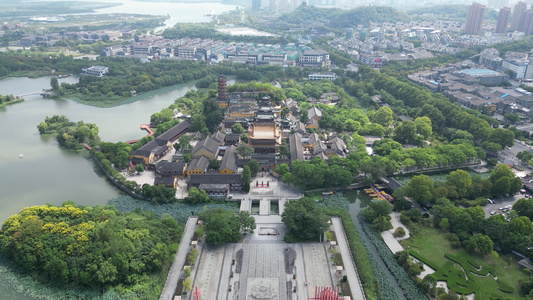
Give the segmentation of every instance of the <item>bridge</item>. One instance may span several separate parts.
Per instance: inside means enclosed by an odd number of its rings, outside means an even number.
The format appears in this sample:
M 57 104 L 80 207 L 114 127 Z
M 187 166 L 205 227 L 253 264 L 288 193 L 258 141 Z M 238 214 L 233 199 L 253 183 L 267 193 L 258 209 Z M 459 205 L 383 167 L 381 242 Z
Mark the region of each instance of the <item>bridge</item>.
M 26 96 L 35 95 L 39 95 L 43 97 L 49 96 L 53 95 L 53 93 L 45 90 L 44 89 L 41 91 L 37 91 L 23 94 L 15 96 L 21 98 L 22 98 Z
M 144 124 L 143 124 L 140 126 L 141 130 L 146 130 L 148 133 L 149 134 L 144 137 L 150 136 L 152 136 L 154 135 L 154 131 L 152 130 L 150 125 Z M 131 144 L 134 144 L 141 140 L 139 139 L 133 139 L 135 140 L 130 140 L 125 143 Z

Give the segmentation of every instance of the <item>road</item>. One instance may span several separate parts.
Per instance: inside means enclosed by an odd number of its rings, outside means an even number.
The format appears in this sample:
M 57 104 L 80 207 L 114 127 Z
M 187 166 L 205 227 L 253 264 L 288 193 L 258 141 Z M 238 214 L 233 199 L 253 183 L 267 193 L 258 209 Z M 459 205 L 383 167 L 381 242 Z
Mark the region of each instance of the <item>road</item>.
M 162 300 L 172 300 L 175 292 L 180 275 L 185 263 L 190 243 L 194 234 L 195 228 L 199 218 L 192 217 L 188 219 L 186 225 L 185 230 L 182 236 L 181 242 L 173 263 L 170 270 L 163 290 L 159 299 Z
M 341 220 L 336 217 L 332 217 L 332 224 L 334 228 L 337 239 L 338 246 L 340 250 L 345 270 L 353 299 L 365 299 L 364 293 L 357 271 L 356 267 L 353 260 L 352 254 L 349 248 L 345 235 L 343 226 Z

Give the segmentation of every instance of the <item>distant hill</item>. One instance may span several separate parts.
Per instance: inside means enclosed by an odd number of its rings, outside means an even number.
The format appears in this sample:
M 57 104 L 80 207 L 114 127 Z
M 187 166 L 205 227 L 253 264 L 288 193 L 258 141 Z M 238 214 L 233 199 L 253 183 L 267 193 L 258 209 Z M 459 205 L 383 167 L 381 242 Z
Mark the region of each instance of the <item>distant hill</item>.
M 328 27 L 339 28 L 346 28 L 355 27 L 358 25 L 368 26 L 372 22 L 380 23 L 383 22 L 395 22 L 399 21 L 406 22 L 410 21 L 411 19 L 408 15 L 395 9 L 388 7 L 373 6 L 367 7 L 361 7 L 350 10 L 343 10 L 335 8 L 319 8 L 312 6 L 305 7 L 301 6 L 292 12 L 282 15 L 279 20 L 289 23 L 302 25 L 308 23 L 322 23 Z
M 433 20 L 437 17 L 443 20 L 450 20 L 465 21 L 468 14 L 469 5 L 441 5 L 416 9 L 408 11 L 407 10 L 407 14 L 416 20 Z M 491 9 L 486 9 L 485 14 L 485 20 L 497 20 L 498 13 L 499 12 Z

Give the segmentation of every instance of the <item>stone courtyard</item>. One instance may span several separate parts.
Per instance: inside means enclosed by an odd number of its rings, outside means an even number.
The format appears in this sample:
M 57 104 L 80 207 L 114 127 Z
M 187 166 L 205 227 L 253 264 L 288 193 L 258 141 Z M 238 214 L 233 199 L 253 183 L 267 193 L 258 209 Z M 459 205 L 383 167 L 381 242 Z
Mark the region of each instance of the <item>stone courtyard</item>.
M 202 292 L 202 299 L 233 300 L 259 300 L 306 299 L 314 295 L 315 286 L 334 286 L 335 268 L 330 261 L 330 254 L 327 250 L 328 243 L 287 244 L 282 240 L 285 233 L 284 225 L 279 223 L 258 223 L 255 232 L 245 237 L 241 243 L 216 246 L 202 245 L 200 249 L 200 256 L 197 270 L 193 283 L 193 287 L 197 286 Z

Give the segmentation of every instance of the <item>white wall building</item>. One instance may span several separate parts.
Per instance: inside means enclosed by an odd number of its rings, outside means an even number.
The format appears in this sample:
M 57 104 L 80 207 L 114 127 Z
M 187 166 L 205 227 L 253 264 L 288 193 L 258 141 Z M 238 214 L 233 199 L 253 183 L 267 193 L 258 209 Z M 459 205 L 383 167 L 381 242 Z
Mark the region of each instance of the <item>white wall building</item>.
M 109 69 L 108 67 L 100 66 L 90 66 L 92 67 L 82 69 L 82 73 L 88 75 L 96 76 L 100 77 L 107 73 L 108 73 Z

